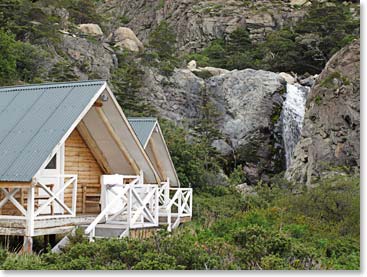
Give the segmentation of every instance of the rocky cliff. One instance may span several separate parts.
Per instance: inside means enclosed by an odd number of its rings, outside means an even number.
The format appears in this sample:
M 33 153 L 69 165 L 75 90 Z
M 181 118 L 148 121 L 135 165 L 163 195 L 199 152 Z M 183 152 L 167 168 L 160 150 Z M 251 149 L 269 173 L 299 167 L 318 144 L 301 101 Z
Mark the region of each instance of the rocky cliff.
M 197 76 L 188 69 L 176 69 L 171 77 L 164 77 L 155 70 L 147 67 L 142 92 L 147 101 L 153 105 L 162 117 L 172 120 L 191 129 L 195 129 L 195 124 L 200 116 L 203 91 L 210 98 L 218 113 L 218 117 L 214 119 L 223 137 L 213 143 L 221 154 L 233 163 L 243 164 L 245 172 L 250 182 L 255 183 L 258 179 L 269 180 L 269 176 L 282 171 L 285 167 L 282 137 L 279 119 L 285 91 L 285 81 L 279 74 L 267 71 L 248 69 L 244 70 L 224 71 L 220 74 L 204 79 Z
M 147 42 L 149 34 L 162 20 L 166 20 L 170 25 L 174 27 L 176 33 L 179 34 L 177 46 L 180 50 L 189 51 L 195 51 L 200 49 L 207 45 L 209 41 L 226 36 L 239 27 L 244 27 L 248 29 L 253 40 L 263 40 L 266 34 L 273 30 L 278 29 L 287 24 L 291 24 L 297 21 L 304 16 L 311 1 L 303 0 L 283 0 L 279 1 L 261 0 L 250 1 L 236 0 L 206 0 L 202 1 L 190 0 L 139 0 L 129 1 L 109 0 L 103 2 L 100 6 L 100 13 L 109 18 L 108 28 L 112 30 L 122 24 L 124 24 L 132 29 L 143 42 Z
M 301 138 L 295 149 L 292 162 L 286 173 L 286 178 L 303 183 L 311 184 L 313 180 L 331 172 L 342 169 L 347 170 L 358 170 L 360 163 L 360 78 L 359 70 L 360 68 L 360 43 L 358 39 L 350 45 L 344 48 L 335 54 L 327 64 L 314 85 L 311 90 L 307 101 L 305 117 Z
M 14 38 L 0 30 L 0 35 L 14 42 L 5 47 L 0 55 L 0 59 L 12 54 L 14 62 L 8 64 L 10 74 L 1 76 L 2 84 L 81 80 L 86 79 L 107 79 L 115 92 L 120 93 L 120 105 L 126 104 L 127 94 L 133 102 L 142 99 L 158 111 L 157 116 L 172 120 L 193 132 L 202 112 L 203 95 L 207 95 L 217 113 L 214 123 L 223 137 L 213 142 L 228 164 L 228 173 L 237 165 L 241 165 L 250 183 L 256 183 L 259 179 L 269 181 L 270 177 L 286 169 L 285 155 L 288 164 L 295 145 L 299 138 L 304 111 L 303 106 L 306 93 L 314 82 L 312 78 L 300 78 L 299 84 L 288 74 L 249 68 L 291 72 L 290 64 L 306 67 L 299 74 L 307 73 L 311 62 L 322 60 L 321 65 L 313 69 L 312 74 L 319 71 L 331 55 L 358 34 L 358 5 L 349 1 L 265 0 L 133 0 L 122 1 L 114 0 L 94 1 L 78 0 L 68 3 L 61 1 L 20 1 L 15 5 L 4 5 L 0 18 L 4 30 L 14 34 Z M 355 67 L 359 61 L 355 44 L 335 55 L 325 68 L 309 95 L 301 142 L 296 148 L 292 163 L 287 172 L 287 178 L 299 181 L 310 181 L 312 176 L 319 176 L 325 168 L 324 164 L 359 166 L 359 73 Z M 242 60 L 229 68 L 247 68 L 242 70 L 228 70 L 210 67 L 198 69 L 193 61 L 185 68 L 188 57 L 197 59 L 201 66 L 227 66 L 223 63 L 213 63 L 218 56 L 223 60 Z M 155 33 L 161 21 L 172 28 L 156 37 L 155 45 L 148 37 Z M 287 100 L 287 88 L 293 88 L 295 93 L 302 92 Z M 35 54 L 19 58 L 24 49 L 32 50 Z M 238 33 L 239 26 L 246 30 L 245 34 Z M 269 43 L 273 46 L 262 48 L 258 45 Z M 319 8 L 310 2 L 323 3 Z M 328 14 L 326 8 L 333 7 L 332 13 Z M 297 28 L 299 36 L 292 37 Z M 218 38 L 217 44 L 209 43 Z M 168 48 L 170 55 L 163 55 Z M 186 52 L 200 52 L 192 55 Z M 28 74 L 39 68 L 35 74 Z M 285 113 L 283 102 L 288 109 Z M 307 25 L 302 21 L 308 18 Z M 288 139 L 284 140 L 285 130 Z M 317 24 L 321 15 L 323 20 Z

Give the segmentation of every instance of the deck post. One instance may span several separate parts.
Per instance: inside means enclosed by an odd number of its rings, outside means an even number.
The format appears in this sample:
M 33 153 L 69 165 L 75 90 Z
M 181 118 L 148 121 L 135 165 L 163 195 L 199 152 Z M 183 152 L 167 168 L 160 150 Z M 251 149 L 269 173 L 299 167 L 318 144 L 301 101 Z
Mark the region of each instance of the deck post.
M 34 228 L 34 198 L 36 182 L 34 178 L 31 185 L 28 189 L 27 209 L 26 216 L 26 229 L 23 246 L 23 252 L 28 253 L 32 253 L 33 242 Z
M 25 236 L 24 239 L 23 243 L 23 247 L 22 252 L 24 253 L 31 254 L 33 249 L 33 238 L 30 236 Z
M 34 219 L 35 215 L 34 210 L 35 202 L 34 204 L 35 186 L 35 181 L 34 183 L 33 181 L 31 186 L 28 190 L 27 208 L 26 219 L 27 223 L 26 230 L 26 236 L 33 236 L 34 234 Z
M 140 170 L 139 179 L 138 185 L 139 184 L 144 184 L 144 174 L 142 170 Z

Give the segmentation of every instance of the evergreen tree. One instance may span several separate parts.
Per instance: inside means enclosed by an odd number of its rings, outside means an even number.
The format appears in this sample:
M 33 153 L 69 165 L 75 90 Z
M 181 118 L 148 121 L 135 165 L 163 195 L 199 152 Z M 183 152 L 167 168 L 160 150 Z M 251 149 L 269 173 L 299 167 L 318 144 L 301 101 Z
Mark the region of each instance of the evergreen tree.
M 140 69 L 135 59 L 136 57 L 130 53 L 126 53 L 118 56 L 119 65 L 117 69 L 115 69 L 112 75 L 111 82 L 114 88 L 114 92 L 119 103 L 123 109 L 125 113 L 129 116 L 152 116 L 156 113 L 151 106 L 146 104 L 140 93 L 140 88 L 142 87 L 143 81 L 142 80 L 144 72 Z
M 219 131 L 218 120 L 220 114 L 211 99 L 206 89 L 202 90 L 202 98 L 200 116 L 196 124 L 194 129 L 196 133 L 196 139 L 202 146 L 205 150 L 203 153 L 203 157 L 204 165 L 206 170 L 212 170 L 217 171 L 219 168 L 218 162 L 219 158 L 219 153 L 213 145 L 214 141 L 222 138 L 221 132 Z
M 149 41 L 149 46 L 152 50 L 156 52 L 160 60 L 169 60 L 173 58 L 176 52 L 175 43 L 176 45 L 176 35 L 173 29 L 169 25 L 166 21 L 161 21 L 155 30 L 150 34 Z
M 17 75 L 16 68 L 16 52 L 15 50 L 16 46 L 16 42 L 14 39 L 14 37 L 0 30 L 0 85 L 8 85 L 12 83 L 16 79 Z

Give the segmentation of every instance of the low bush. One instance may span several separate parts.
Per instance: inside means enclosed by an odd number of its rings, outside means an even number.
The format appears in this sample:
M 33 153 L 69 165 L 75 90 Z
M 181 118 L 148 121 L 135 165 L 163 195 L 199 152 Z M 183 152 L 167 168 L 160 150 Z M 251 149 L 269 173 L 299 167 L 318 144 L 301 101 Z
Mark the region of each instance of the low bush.
M 133 269 L 137 270 L 196 269 L 283 269 L 360 269 L 359 226 L 359 177 L 343 175 L 321 180 L 316 188 L 293 192 L 294 188 L 274 186 L 266 187 L 260 184 L 251 195 L 251 202 L 256 203 L 267 202 L 267 205 L 247 205 L 248 195 L 243 196 L 230 186 L 211 193 L 210 187 L 194 192 L 194 217 L 192 222 L 182 225 L 171 234 L 161 231 L 146 240 L 130 239 L 118 239 L 98 240 L 94 243 L 89 243 L 79 234 L 73 239 L 71 244 L 60 254 L 47 253 L 38 255 L 17 255 L 1 250 L 0 255 L 0 269 Z M 270 196 L 272 190 L 275 196 Z M 353 218 L 353 225 L 349 219 Z

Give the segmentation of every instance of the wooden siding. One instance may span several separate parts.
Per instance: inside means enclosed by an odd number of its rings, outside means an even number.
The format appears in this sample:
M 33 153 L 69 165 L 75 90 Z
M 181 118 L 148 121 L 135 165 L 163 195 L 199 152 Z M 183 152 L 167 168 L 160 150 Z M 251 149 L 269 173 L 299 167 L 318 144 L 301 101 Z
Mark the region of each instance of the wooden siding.
M 0 214 L 3 215 L 22 216 L 23 214 L 16 208 L 14 204 L 9 201 L 0 209 Z M 27 206 L 27 193 L 28 187 L 24 188 L 22 187 L 14 196 L 14 197 L 26 210 Z M 5 195 L 1 190 L 0 195 L 0 201 L 5 198 Z M 10 184 L 6 187 L 9 188 L 15 187 Z M 29 183 L 28 186 L 30 185 Z
M 100 195 L 100 176 L 104 173 L 90 150 L 81 136 L 76 128 L 65 142 L 65 174 L 78 174 L 77 213 L 82 213 L 82 206 L 83 202 L 82 195 L 83 186 L 87 186 L 87 194 L 96 194 Z M 87 213 L 99 213 L 100 211 L 98 204 L 87 204 Z M 72 191 L 71 188 L 65 191 L 64 198 L 67 205 L 70 206 L 71 204 Z

